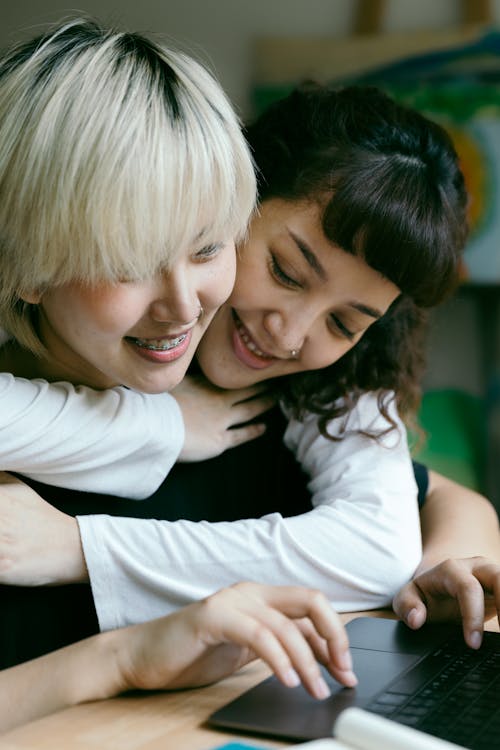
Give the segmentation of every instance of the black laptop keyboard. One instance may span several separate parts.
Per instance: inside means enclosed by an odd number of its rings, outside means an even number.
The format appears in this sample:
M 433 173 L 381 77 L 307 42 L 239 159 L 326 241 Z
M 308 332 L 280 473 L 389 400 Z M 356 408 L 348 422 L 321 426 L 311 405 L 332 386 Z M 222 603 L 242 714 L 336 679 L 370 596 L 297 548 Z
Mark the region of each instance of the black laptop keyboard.
M 489 648 L 489 636 L 486 632 L 480 651 L 464 650 L 463 641 L 452 640 L 425 658 L 409 671 L 392 683 L 387 691 L 377 697 L 366 709 L 390 719 L 474 750 L 492 750 L 500 747 L 500 653 Z

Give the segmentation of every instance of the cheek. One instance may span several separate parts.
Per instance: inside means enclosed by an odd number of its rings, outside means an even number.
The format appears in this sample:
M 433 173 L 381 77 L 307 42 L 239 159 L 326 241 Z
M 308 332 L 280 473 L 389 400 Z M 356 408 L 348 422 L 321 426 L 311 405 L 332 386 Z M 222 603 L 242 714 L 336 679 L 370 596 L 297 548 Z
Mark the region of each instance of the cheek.
M 270 288 L 270 281 L 265 264 L 259 265 L 242 260 L 238 260 L 236 271 L 236 279 L 230 301 L 233 307 L 249 310 L 262 307 L 267 308 L 271 305 L 271 300 L 276 300 L 276 288 Z
M 303 365 L 303 370 L 314 370 L 326 368 L 338 361 L 357 344 L 339 339 L 334 339 L 329 341 L 312 345 L 304 355 L 301 361 Z
M 203 280 L 203 286 L 200 290 L 200 297 L 203 298 L 205 307 L 210 307 L 212 311 L 224 304 L 232 293 L 235 281 L 236 271 L 236 260 L 235 251 L 228 254 L 216 264 L 212 264 L 209 271 L 209 275 Z
M 230 315 L 230 310 L 229 306 L 222 306 L 215 314 L 202 337 L 196 353 L 198 363 L 202 371 L 208 379 L 218 386 L 221 369 L 224 369 L 227 363 L 228 347 L 228 315 Z
M 71 315 L 77 327 L 103 334 L 114 334 L 118 331 L 127 330 L 132 323 L 142 316 L 144 307 L 131 295 L 115 290 L 113 292 L 78 295 L 70 305 Z

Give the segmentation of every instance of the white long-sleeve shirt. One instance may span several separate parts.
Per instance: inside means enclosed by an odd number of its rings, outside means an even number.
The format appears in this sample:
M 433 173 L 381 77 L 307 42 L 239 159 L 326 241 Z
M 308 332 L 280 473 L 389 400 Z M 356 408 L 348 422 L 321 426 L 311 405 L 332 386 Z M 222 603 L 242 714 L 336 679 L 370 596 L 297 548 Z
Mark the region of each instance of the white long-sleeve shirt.
M 220 588 L 241 580 L 251 580 L 275 584 L 301 584 L 321 589 L 341 612 L 386 606 L 398 588 L 410 578 L 422 555 L 415 482 L 404 429 L 393 404 L 391 414 L 399 427 L 377 441 L 360 435 L 358 429 L 381 431 L 388 426 L 378 410 L 376 394 L 365 394 L 350 417 L 348 426 L 353 432 L 338 442 L 327 441 L 318 431 L 317 418 L 311 415 L 302 422 L 291 420 L 286 432 L 285 441 L 310 477 L 313 511 L 287 519 L 276 513 L 257 519 L 218 523 L 181 521 L 173 522 L 103 516 L 84 516 L 77 518 L 101 630 L 143 621 L 168 613 L 187 603 L 203 597 Z M 333 435 L 339 431 L 341 419 L 331 422 L 329 430 Z M 248 466 L 248 472 L 258 471 L 258 466 Z M 235 485 L 233 494 L 238 503 L 238 489 Z
M 273 583 L 301 583 L 323 589 L 341 611 L 386 605 L 397 588 L 410 577 L 421 556 L 415 485 L 403 427 L 394 412 L 399 428 L 377 443 L 354 432 L 339 442 L 326 441 L 318 432 L 316 417 L 311 415 L 302 422 L 290 421 L 285 440 L 310 477 L 314 511 L 286 520 L 276 513 L 262 519 L 223 523 L 164 522 L 91 516 L 78 519 L 101 627 L 105 629 L 158 616 L 233 582 L 248 578 Z M 4 373 L 0 375 L 0 469 L 16 471 L 43 482 L 64 487 L 139 499 L 150 496 L 168 473 L 182 446 L 184 433 L 180 409 L 170 395 L 147 396 L 121 387 L 101 392 L 64 383 L 49 384 L 42 380 L 26 380 Z M 366 394 L 350 417 L 349 428 L 370 430 L 387 427 L 378 411 L 375 394 Z M 338 419 L 329 425 L 332 433 L 339 429 Z
M 184 425 L 180 409 L 174 398 L 168 394 L 147 395 L 122 387 L 99 392 L 83 386 L 75 387 L 66 382 L 50 383 L 41 379 L 28 380 L 0 372 L 0 470 L 21 472 L 28 477 L 51 485 L 135 499 L 147 498 L 157 489 L 177 459 L 184 442 Z

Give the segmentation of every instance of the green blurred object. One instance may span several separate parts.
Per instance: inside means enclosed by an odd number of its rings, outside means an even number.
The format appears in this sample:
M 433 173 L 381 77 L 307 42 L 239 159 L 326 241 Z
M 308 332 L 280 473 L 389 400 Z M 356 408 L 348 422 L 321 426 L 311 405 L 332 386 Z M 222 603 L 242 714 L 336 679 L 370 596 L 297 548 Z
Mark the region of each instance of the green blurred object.
M 460 390 L 447 389 L 427 392 L 424 396 L 419 415 L 419 423 L 426 434 L 425 442 L 412 453 L 414 458 L 457 482 L 480 492 L 485 492 L 486 450 L 486 407 L 483 399 Z

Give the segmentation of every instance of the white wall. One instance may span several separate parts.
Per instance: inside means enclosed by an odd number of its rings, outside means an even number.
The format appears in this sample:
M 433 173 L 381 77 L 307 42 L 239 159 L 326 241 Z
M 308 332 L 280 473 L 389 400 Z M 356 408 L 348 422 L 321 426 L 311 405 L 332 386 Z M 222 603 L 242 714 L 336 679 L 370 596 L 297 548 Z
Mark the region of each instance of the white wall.
M 64 0 L 25 0 L 10 2 L 2 0 L 0 43 L 2 47 L 19 36 L 21 28 L 25 35 L 32 35 L 34 25 L 57 20 L 75 9 L 84 11 L 103 21 L 113 21 L 132 30 L 153 31 L 170 36 L 187 46 L 191 52 L 211 61 L 219 77 L 233 101 L 244 113 L 248 111 L 248 90 L 251 77 L 252 39 L 259 35 L 291 35 L 295 34 L 343 36 L 350 33 L 357 0 L 162 0 L 80 0 L 74 4 Z M 390 32 L 420 28 L 444 28 L 459 23 L 460 0 L 388 0 L 384 28 Z M 495 18 L 500 21 L 500 0 L 493 0 Z

